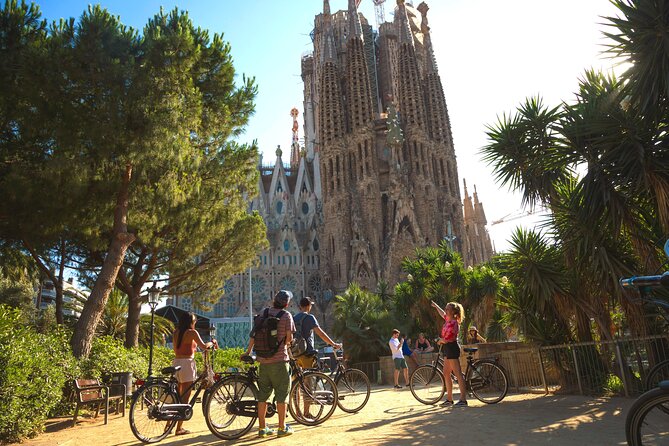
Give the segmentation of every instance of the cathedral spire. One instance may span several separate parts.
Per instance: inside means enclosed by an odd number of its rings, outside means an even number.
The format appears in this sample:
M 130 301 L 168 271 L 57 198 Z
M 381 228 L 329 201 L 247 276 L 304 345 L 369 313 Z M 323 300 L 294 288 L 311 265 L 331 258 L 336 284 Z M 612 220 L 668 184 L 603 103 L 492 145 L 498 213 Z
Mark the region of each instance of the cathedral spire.
M 322 40 L 322 44 L 323 46 L 321 54 L 322 62 L 332 62 L 336 63 L 336 53 L 334 33 L 330 9 L 329 0 L 324 0 L 323 14 L 324 16 L 324 34 Z
M 408 44 L 413 46 L 413 39 L 408 18 L 404 0 L 397 0 L 399 23 L 399 44 Z
M 427 73 L 437 73 L 437 66 L 432 44 L 431 40 L 430 29 L 428 25 L 427 13 L 429 9 L 428 5 L 424 2 L 421 2 L 417 8 L 421 15 L 421 31 L 424 37 L 425 61 Z
M 357 0 L 348 0 L 349 29 L 349 38 L 358 38 L 363 39 L 362 28 L 358 14 L 357 7 Z

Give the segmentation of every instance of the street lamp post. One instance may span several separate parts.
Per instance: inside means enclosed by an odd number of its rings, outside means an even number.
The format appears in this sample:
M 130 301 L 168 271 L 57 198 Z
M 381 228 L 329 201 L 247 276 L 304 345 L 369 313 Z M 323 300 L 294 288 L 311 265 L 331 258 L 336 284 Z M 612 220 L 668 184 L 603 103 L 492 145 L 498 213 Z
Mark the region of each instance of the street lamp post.
M 153 358 L 154 336 L 154 320 L 155 310 L 159 302 L 160 298 L 161 290 L 155 286 L 157 285 L 154 280 L 153 286 L 147 291 L 148 295 L 148 303 L 151 309 L 151 317 L 150 340 L 150 351 L 148 373 L 148 377 L 152 377 L 152 362 Z
M 216 332 L 217 329 L 215 324 L 211 324 L 209 328 L 209 331 L 210 341 L 213 342 Z

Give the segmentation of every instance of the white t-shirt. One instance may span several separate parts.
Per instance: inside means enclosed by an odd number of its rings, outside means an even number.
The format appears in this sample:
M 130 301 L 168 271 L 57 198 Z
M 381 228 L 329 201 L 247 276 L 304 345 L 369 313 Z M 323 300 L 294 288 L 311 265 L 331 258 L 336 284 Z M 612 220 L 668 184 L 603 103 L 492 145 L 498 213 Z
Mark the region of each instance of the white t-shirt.
M 402 359 L 404 358 L 401 347 L 400 346 L 400 342 L 398 338 L 397 338 L 392 337 L 389 341 L 389 346 L 391 350 L 393 359 Z

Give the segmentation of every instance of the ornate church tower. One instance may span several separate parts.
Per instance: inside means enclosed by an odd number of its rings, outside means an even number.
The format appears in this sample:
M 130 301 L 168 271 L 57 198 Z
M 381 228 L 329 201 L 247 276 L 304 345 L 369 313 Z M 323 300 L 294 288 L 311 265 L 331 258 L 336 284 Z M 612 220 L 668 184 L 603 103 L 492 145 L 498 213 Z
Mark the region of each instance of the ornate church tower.
M 482 203 L 479 201 L 475 185 L 473 197 L 469 196 L 465 180 L 463 180 L 465 197 L 463 202 L 464 212 L 465 240 L 464 246 L 471 263 L 476 264 L 487 262 L 491 259 L 494 253 L 488 231 L 486 228 L 487 221 Z
M 374 33 L 365 18 L 357 12 L 356 0 L 349 0 L 347 9 L 332 13 L 329 0 L 323 0 L 323 13 L 316 16 L 313 34 L 314 54 L 302 57 L 302 76 L 304 83 L 304 121 L 306 158 L 314 165 L 314 189 L 322 204 L 323 225 L 319 229 L 321 275 L 324 289 L 342 291 L 354 280 L 369 289 L 374 289 L 379 280 L 387 280 L 391 285 L 402 279 L 401 262 L 405 257 L 413 255 L 417 247 L 435 246 L 446 237 L 468 264 L 468 253 L 464 248 L 465 236 L 456 162 L 444 92 L 434 59 L 427 18 L 428 7 L 424 2 L 416 9 L 398 0 L 393 23 L 384 23 Z

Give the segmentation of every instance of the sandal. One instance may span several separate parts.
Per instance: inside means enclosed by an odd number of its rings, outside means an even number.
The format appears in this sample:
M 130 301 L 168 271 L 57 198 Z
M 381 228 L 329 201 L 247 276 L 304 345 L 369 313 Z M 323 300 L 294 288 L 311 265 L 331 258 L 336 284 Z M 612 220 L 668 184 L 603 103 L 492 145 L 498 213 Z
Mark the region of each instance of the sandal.
M 176 437 L 177 436 L 190 434 L 191 432 L 185 429 L 182 429 L 175 432 Z

